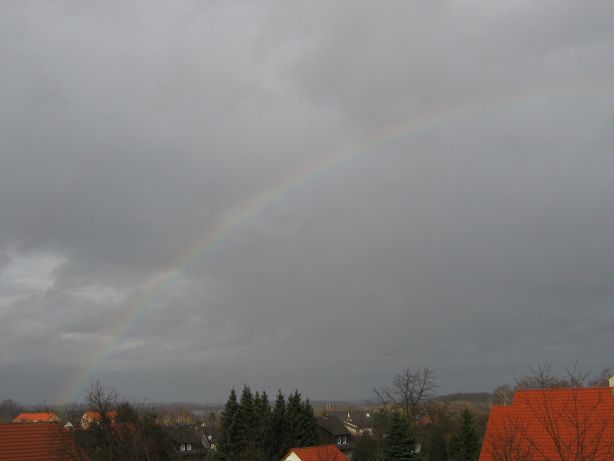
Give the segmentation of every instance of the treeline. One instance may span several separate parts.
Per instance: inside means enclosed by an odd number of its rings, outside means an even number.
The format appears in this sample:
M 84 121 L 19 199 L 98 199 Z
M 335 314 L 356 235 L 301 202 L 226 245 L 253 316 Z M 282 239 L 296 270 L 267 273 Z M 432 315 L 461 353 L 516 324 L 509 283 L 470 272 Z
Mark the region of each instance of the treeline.
M 272 406 L 265 391 L 253 394 L 249 386 L 245 385 L 239 400 L 233 388 L 230 393 L 221 416 L 221 438 L 216 455 L 222 461 L 278 461 L 290 448 L 317 445 L 318 441 L 317 423 L 309 400 L 303 400 L 300 393 L 296 391 L 286 399 L 283 393 L 279 391 Z
M 590 377 L 590 373 L 581 371 L 577 362 L 571 367 L 564 367 L 560 369 L 555 368 L 552 362 L 543 362 L 529 368 L 528 372 L 516 379 L 514 385 L 506 384 L 498 386 L 493 393 L 493 403 L 496 405 L 510 405 L 516 390 L 560 388 L 599 387 L 606 387 L 610 386 L 610 378 L 613 373 L 609 368 L 605 368 L 598 375 Z
M 173 452 L 160 425 L 157 423 L 158 413 L 154 408 L 119 399 L 115 391 L 105 389 L 98 381 L 91 384 L 86 397 L 86 409 L 97 416 L 86 427 L 82 427 L 81 409 L 75 409 L 69 419 L 74 429 L 68 434 L 76 444 L 77 449 L 68 459 L 76 461 L 166 461 L 172 459 Z
M 352 461 L 476 461 L 479 455 L 480 441 L 480 434 L 473 414 L 469 409 L 465 408 L 459 412 L 453 411 L 448 412 L 444 419 L 431 420 L 427 415 L 418 420 L 408 419 L 397 409 L 377 411 L 374 416 L 372 432 L 357 437 L 355 441 L 355 448 Z
M 371 429 L 365 434 L 354 439 L 353 461 L 476 461 L 479 453 L 481 431 L 477 426 L 474 414 L 466 407 L 456 407 L 451 402 L 432 400 L 427 388 L 435 389 L 434 381 L 431 371 L 425 369 L 416 371 L 406 370 L 401 376 L 405 379 L 396 378 L 395 382 L 399 389 L 409 389 L 417 380 L 421 384 L 412 387 L 413 391 L 404 394 L 405 400 L 401 399 L 393 386 L 384 393 L 394 399 L 379 402 L 373 415 Z M 279 391 L 274 402 L 270 402 L 266 392 L 252 392 L 249 386 L 245 385 L 239 397 L 233 388 L 221 414 L 218 450 L 213 455 L 215 459 L 222 461 L 279 461 L 289 449 L 323 444 L 328 442 L 324 438 L 320 439 L 317 422 L 309 399 L 303 400 L 300 393 L 296 391 L 287 398 Z
M 427 367 L 419 369 L 407 368 L 393 378 L 392 383 L 372 390 L 376 401 L 370 403 L 374 409 L 372 431 L 356 440 L 353 461 L 390 461 L 394 460 L 421 461 L 477 461 L 486 415 L 476 413 L 476 405 L 467 401 L 456 401 L 436 396 L 437 384 L 432 370 Z

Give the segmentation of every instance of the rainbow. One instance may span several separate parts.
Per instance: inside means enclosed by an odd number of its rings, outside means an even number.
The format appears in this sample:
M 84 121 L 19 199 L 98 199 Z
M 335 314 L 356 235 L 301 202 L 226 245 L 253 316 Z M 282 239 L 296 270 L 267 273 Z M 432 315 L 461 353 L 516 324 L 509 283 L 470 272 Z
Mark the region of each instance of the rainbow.
M 90 351 L 84 363 L 66 382 L 55 402 L 64 403 L 78 399 L 79 392 L 84 391 L 91 376 L 108 354 L 123 337 L 130 326 L 148 311 L 165 287 L 170 286 L 192 262 L 201 257 L 226 235 L 286 193 L 312 178 L 346 162 L 372 152 L 394 140 L 405 137 L 434 126 L 502 109 L 514 107 L 528 102 L 580 95 L 602 94 L 611 92 L 614 86 L 614 78 L 597 80 L 582 80 L 524 90 L 485 99 L 464 101 L 458 104 L 438 107 L 433 110 L 390 124 L 340 148 L 330 151 L 229 209 L 202 235 L 197 238 L 144 288 L 130 300 L 115 320 L 109 334 Z

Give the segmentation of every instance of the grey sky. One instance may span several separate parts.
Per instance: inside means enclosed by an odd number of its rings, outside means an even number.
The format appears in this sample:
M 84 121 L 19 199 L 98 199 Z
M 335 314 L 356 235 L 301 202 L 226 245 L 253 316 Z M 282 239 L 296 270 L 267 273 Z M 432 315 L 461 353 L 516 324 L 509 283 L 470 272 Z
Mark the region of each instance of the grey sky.
M 0 397 L 32 402 L 56 399 L 101 345 L 107 352 L 91 375 L 124 394 L 158 400 L 222 401 L 231 386 L 301 391 L 312 398 L 363 398 L 405 367 L 431 366 L 443 392 L 490 390 L 542 360 L 566 365 L 577 359 L 586 371 L 612 367 L 610 347 L 614 325 L 614 130 L 614 6 L 611 1 L 433 1 L 353 2 L 124 2 L 3 2 L 0 6 L 0 340 Z M 362 154 L 304 179 L 242 221 L 165 286 L 116 341 L 109 342 L 122 313 L 176 259 L 240 203 L 352 143 L 363 145 Z M 415 131 L 409 123 L 385 144 L 369 145 L 366 141 L 381 130 L 435 113 L 443 114 Z

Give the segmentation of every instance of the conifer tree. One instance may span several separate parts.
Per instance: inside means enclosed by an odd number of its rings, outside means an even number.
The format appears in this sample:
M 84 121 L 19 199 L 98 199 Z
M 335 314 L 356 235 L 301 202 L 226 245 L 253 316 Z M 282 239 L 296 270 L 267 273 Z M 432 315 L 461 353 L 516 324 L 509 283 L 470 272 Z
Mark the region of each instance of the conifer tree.
M 271 417 L 270 430 L 270 438 L 271 442 L 269 446 L 269 459 L 274 460 L 278 460 L 284 455 L 288 448 L 288 425 L 286 413 L 286 400 L 280 389 L 277 394 Z
M 286 409 L 286 416 L 288 428 L 288 444 L 287 448 L 317 445 L 318 441 L 317 424 L 312 408 L 308 400 L 303 403 L 300 392 L 296 391 L 288 397 L 288 401 Z
M 249 386 L 244 384 L 240 400 L 237 421 L 237 459 L 243 459 L 248 460 L 254 457 L 257 422 L 254 405 L 253 395 Z
M 223 460 L 234 461 L 237 455 L 238 439 L 238 430 L 237 425 L 238 421 L 239 406 L 234 388 L 231 391 L 221 416 L 221 439 L 219 447 L 220 455 Z
M 260 417 L 263 423 L 263 425 L 267 433 L 271 422 L 271 408 L 269 400 L 268 395 L 265 390 L 260 395 L 260 400 L 259 404 L 260 412 Z
M 316 419 L 314 415 L 313 409 L 308 398 L 301 406 L 302 413 L 301 418 L 302 424 L 302 442 L 301 440 L 303 446 L 310 446 L 318 444 L 318 428 Z
M 286 408 L 286 417 L 288 428 L 288 438 L 287 442 L 288 444 L 287 448 L 306 446 L 303 443 L 305 438 L 304 429 L 304 420 L 303 413 L 304 413 L 301 400 L 301 394 L 297 391 L 289 396 Z
M 274 406 L 272 410 L 266 392 L 252 394 L 249 386 L 245 385 L 241 394 L 240 402 L 237 402 L 236 392 L 232 390 L 221 416 L 221 438 L 219 454 L 221 459 L 225 461 L 264 461 L 277 460 L 291 448 L 314 445 L 318 444 L 317 423 L 309 400 L 303 401 L 300 393 L 296 391 L 290 395 L 287 402 L 282 392 L 278 392 Z
M 461 424 L 458 432 L 453 437 L 450 444 L 451 459 L 454 461 L 474 461 L 477 459 L 479 452 L 479 446 L 478 437 L 473 416 L 469 410 L 465 408 L 461 416 Z
M 256 421 L 255 444 L 254 460 L 269 460 L 268 454 L 270 450 L 271 436 L 270 438 L 271 414 L 271 410 L 267 395 L 264 390 L 261 395 L 258 391 L 254 396 L 254 408 Z
M 385 458 L 386 461 L 415 461 L 419 458 L 414 453 L 416 441 L 411 431 L 407 420 L 395 412 L 391 416 L 389 433 L 386 439 Z

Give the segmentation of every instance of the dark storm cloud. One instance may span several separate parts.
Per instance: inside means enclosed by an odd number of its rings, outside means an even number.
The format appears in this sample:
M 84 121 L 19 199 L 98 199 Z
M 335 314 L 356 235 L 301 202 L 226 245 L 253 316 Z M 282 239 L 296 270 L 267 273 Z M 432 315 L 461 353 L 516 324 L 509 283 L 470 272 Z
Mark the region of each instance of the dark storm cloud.
M 85 351 L 106 350 L 94 374 L 127 394 L 174 400 L 220 400 L 232 385 L 303 391 L 314 398 L 361 398 L 407 365 L 434 367 L 444 391 L 492 389 L 540 360 L 574 361 L 595 371 L 612 365 L 606 346 L 614 319 L 611 312 L 614 238 L 612 127 L 614 120 L 611 58 L 614 47 L 611 2 L 394 2 L 376 6 L 370 2 L 89 3 L 7 3 L 0 7 L 0 50 L 5 71 L 0 74 L 0 212 L 0 367 L 13 377 L 0 388 L 4 396 L 29 401 L 51 399 L 67 385 L 61 378 L 88 364 Z M 179 256 L 239 203 L 353 141 L 367 152 L 300 182 L 263 207 L 190 262 L 171 283 L 155 289 L 155 297 L 113 341 L 122 314 Z M 374 146 L 364 141 L 384 127 L 436 112 L 447 115 L 416 131 L 410 123 L 393 140 Z M 30 380 L 38 367 L 49 386 L 19 386 L 20 379 Z

